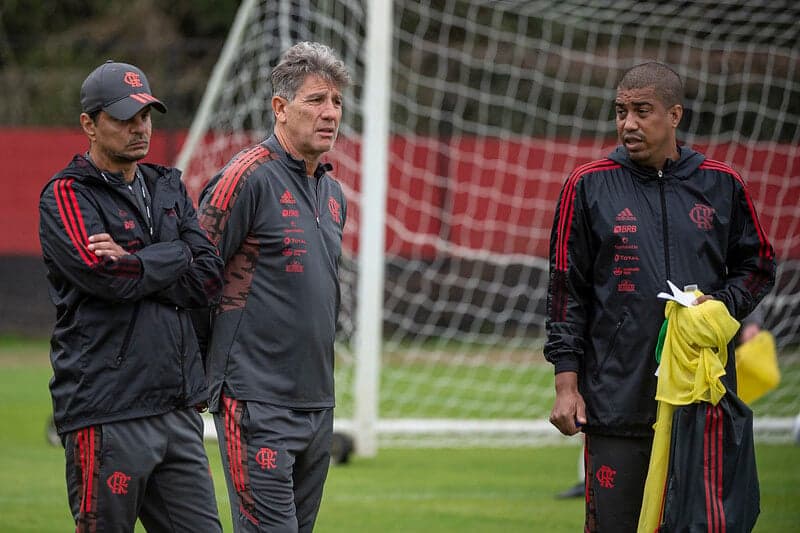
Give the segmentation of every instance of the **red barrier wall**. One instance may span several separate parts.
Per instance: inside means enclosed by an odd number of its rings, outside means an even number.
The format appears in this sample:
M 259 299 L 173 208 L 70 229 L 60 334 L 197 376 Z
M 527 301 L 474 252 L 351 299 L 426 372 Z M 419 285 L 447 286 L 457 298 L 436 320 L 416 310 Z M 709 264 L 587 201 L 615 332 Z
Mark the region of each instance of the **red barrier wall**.
M 396 136 L 391 143 L 390 193 L 387 203 L 387 250 L 395 256 L 432 257 L 436 252 L 434 243 L 444 241 L 451 247 L 508 255 L 517 254 L 546 256 L 553 210 L 562 181 L 573 167 L 609 151 L 610 146 L 599 151 L 595 142 L 575 143 L 522 139 L 511 140 L 463 138 L 447 143 L 452 154 L 442 154 L 434 139 Z M 0 195 L 0 255 L 39 255 L 37 204 L 40 190 L 51 176 L 66 165 L 75 153 L 85 150 L 88 142 L 78 127 L 71 129 L 0 128 L 0 160 L 2 191 Z M 800 258 L 800 150 L 788 146 L 747 148 L 735 145 L 718 145 L 708 155 L 741 169 L 759 209 L 762 224 L 775 245 L 779 258 Z M 167 164 L 174 161 L 186 132 L 155 131 L 147 160 Z M 356 201 L 352 200 L 346 246 L 357 248 L 358 209 Z M 335 175 L 353 190 L 359 190 L 359 178 L 356 171 L 338 166 Z M 341 139 L 336 149 L 357 161 L 359 149 L 357 142 Z M 441 178 L 433 183 L 416 174 L 423 169 L 434 169 Z M 469 155 L 478 153 L 495 161 L 488 167 Z
M 41 189 L 53 175 L 67 165 L 75 154 L 85 151 L 88 147 L 88 140 L 78 127 L 74 129 L 62 129 L 0 128 L 0 182 L 2 189 L 0 196 L 0 227 L 3 231 L 0 237 L 0 255 L 40 255 L 38 232 L 38 200 Z M 150 153 L 145 161 L 160 162 L 173 161 L 185 136 L 185 131 L 175 132 L 157 131 L 152 135 Z

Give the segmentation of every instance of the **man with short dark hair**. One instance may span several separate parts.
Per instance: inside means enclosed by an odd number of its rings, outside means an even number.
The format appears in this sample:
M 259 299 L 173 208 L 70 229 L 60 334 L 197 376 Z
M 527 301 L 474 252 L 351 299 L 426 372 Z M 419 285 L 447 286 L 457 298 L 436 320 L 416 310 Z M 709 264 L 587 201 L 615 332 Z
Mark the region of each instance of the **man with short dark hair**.
M 209 305 L 220 294 L 222 261 L 199 225 L 177 169 L 139 162 L 148 154 L 151 131 L 151 108 L 166 113 L 166 106 L 152 95 L 145 73 L 133 65 L 108 61 L 90 73 L 82 85 L 80 122 L 90 146 L 46 184 L 40 198 L 40 238 L 57 318 L 51 342 L 51 361 L 54 373 L 50 383 L 56 428 L 65 446 L 68 499 L 78 532 L 133 531 L 138 517 L 149 532 L 213 532 L 221 530 L 203 437 L 203 424 L 199 411 L 206 405 L 207 391 L 200 353 L 188 310 Z
M 621 144 L 609 157 L 580 166 L 569 176 L 561 192 L 552 229 L 545 357 L 554 364 L 556 396 L 550 420 L 564 435 L 585 432 L 586 531 L 627 532 L 636 530 L 650 458 L 656 410 L 656 344 L 664 316 L 664 303 L 656 297 L 670 281 L 680 287 L 695 284 L 703 294 L 694 305 L 712 298 L 723 303 L 729 314 L 740 320 L 750 313 L 775 282 L 774 252 L 758 221 L 754 205 L 741 177 L 731 168 L 677 143 L 676 131 L 683 114 L 681 80 L 672 68 L 652 61 L 629 69 L 619 83 L 615 101 L 617 133 Z M 732 341 L 728 346 L 725 386 L 735 392 L 735 367 Z
M 330 461 L 334 400 L 334 340 L 340 300 L 338 269 L 347 204 L 341 186 L 327 173 L 333 167 L 320 162 L 321 156 L 333 148 L 342 116 L 343 93 L 351 79 L 344 65 L 327 46 L 303 41 L 288 49 L 272 72 L 274 134 L 264 141 L 239 153 L 213 178 L 201 196 L 200 219 L 226 262 L 223 295 L 215 310 L 209 352 L 210 409 L 214 413 L 236 532 L 311 532 L 317 516 Z

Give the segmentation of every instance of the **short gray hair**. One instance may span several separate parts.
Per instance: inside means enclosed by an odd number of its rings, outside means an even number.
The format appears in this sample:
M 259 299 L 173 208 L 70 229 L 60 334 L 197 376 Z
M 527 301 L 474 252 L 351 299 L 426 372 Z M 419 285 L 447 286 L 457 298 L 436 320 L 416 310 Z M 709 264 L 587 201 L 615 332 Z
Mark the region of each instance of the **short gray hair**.
M 618 90 L 654 88 L 657 96 L 667 108 L 683 103 L 683 85 L 680 77 L 675 70 L 663 63 L 653 61 L 634 66 L 625 72 L 618 86 Z
M 306 41 L 297 43 L 285 51 L 280 61 L 272 70 L 271 79 L 274 96 L 279 96 L 291 101 L 294 97 L 308 75 L 315 75 L 329 81 L 341 90 L 350 85 L 351 78 L 344 63 L 337 57 L 331 48 L 319 43 Z

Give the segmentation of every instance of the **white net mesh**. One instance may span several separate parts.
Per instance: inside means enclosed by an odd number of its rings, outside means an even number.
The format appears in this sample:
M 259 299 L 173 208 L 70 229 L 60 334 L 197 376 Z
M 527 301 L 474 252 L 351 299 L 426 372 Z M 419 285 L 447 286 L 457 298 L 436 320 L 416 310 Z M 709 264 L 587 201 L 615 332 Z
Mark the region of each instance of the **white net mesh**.
M 779 260 L 778 284 L 766 303 L 768 324 L 777 336 L 783 380 L 780 388 L 755 404 L 758 417 L 770 417 L 768 435 L 786 435 L 800 408 L 799 302 L 800 296 L 800 149 L 800 7 L 794 2 L 714 2 L 566 1 L 550 2 L 434 0 L 430 2 L 402 1 L 376 3 L 377 9 L 393 8 L 391 87 L 385 88 L 391 107 L 385 258 L 386 267 L 378 433 L 382 444 L 519 444 L 553 436 L 546 421 L 552 402 L 552 369 L 541 357 L 550 227 L 558 191 L 570 170 L 582 163 L 605 156 L 615 145 L 612 102 L 620 72 L 641 61 L 658 60 L 672 64 L 684 79 L 687 92 L 680 139 L 731 165 L 747 180 Z M 272 131 L 269 73 L 282 51 L 298 40 L 316 40 L 334 47 L 351 70 L 357 83 L 345 96 L 345 117 L 336 150 L 329 156 L 350 200 L 342 273 L 344 296 L 337 356 L 337 423 L 346 428 L 357 398 L 353 388 L 357 237 L 359 229 L 360 133 L 370 111 L 361 109 L 366 11 L 373 5 L 353 0 L 256 1 L 208 117 L 200 119 L 208 131 L 192 152 L 185 179 L 194 193 L 235 152 Z

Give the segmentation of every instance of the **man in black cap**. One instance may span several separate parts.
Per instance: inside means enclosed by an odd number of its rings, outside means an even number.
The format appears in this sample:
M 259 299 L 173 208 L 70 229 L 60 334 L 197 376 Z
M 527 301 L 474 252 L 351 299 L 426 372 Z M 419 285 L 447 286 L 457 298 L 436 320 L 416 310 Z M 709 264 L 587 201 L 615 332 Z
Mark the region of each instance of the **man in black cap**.
M 220 293 L 222 262 L 215 248 L 199 225 L 177 169 L 138 162 L 148 154 L 151 131 L 151 108 L 166 113 L 166 106 L 152 95 L 145 73 L 133 65 L 108 61 L 92 72 L 82 85 L 80 122 L 90 147 L 48 182 L 40 197 L 40 239 L 57 316 L 51 342 L 51 361 L 54 373 L 50 383 L 56 428 L 65 447 L 68 499 L 78 531 L 133 531 L 138 516 L 147 531 L 221 531 L 208 461 L 203 444 L 203 424 L 199 411 L 206 407 L 207 394 L 201 356 L 188 311 L 211 304 Z

